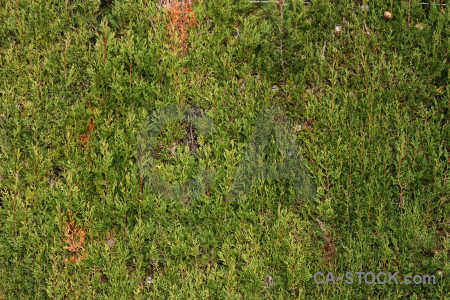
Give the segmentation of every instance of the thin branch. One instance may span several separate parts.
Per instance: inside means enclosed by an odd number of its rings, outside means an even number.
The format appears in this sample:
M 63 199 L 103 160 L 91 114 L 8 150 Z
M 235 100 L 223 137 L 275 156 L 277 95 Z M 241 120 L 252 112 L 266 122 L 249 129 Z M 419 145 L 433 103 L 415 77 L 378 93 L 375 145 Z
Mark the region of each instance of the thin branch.
M 407 23 L 408 27 L 410 27 L 411 15 L 411 0 L 408 0 L 408 8 Z
M 418 3 L 418 5 L 436 5 L 443 6 L 447 6 L 447 4 L 443 3 Z

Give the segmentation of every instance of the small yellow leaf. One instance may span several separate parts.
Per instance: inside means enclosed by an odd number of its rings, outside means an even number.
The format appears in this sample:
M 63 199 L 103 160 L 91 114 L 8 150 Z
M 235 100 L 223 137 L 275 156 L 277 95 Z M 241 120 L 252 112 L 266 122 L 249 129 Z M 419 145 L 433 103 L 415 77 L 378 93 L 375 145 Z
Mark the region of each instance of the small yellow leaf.
M 436 89 L 436 92 L 441 95 L 444 94 L 444 86 L 440 86 L 440 87 Z

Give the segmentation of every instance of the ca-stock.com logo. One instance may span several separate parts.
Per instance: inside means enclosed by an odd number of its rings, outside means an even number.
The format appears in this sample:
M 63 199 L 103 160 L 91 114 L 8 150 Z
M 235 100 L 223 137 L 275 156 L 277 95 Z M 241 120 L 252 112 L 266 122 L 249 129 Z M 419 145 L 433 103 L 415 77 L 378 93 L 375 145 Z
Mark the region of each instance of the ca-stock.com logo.
M 195 107 L 171 105 L 167 105 L 154 111 L 148 118 L 138 136 L 137 158 L 139 171 L 143 184 L 152 193 L 160 197 L 186 202 L 201 197 L 205 197 L 209 187 L 213 186 L 217 179 L 217 175 L 202 155 L 214 142 L 214 134 L 218 129 L 210 113 Z M 280 108 L 264 108 L 259 115 L 252 134 L 247 144 L 243 149 L 243 153 L 226 196 L 226 201 L 237 201 L 246 199 L 255 180 L 277 180 L 289 184 L 290 189 L 298 199 L 307 200 L 317 200 L 316 189 L 300 152 L 287 117 Z M 163 145 L 167 138 L 167 133 L 177 127 L 183 131 L 185 136 L 172 145 Z M 182 157 L 182 168 L 176 167 L 170 161 L 177 154 Z M 169 164 L 170 172 L 160 172 L 163 166 Z

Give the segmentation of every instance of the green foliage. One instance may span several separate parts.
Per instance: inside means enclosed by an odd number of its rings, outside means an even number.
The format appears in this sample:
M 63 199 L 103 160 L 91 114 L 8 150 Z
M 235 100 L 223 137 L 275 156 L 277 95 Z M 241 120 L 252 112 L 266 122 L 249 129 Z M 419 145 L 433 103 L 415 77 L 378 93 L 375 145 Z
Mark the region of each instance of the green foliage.
M 282 9 L 274 3 L 252 4 L 245 1 L 195 1 L 196 24 L 189 28 L 189 49 L 184 56 L 172 51 L 167 29 L 168 15 L 158 1 L 4 1 L 0 7 L 0 299 L 54 298 L 223 299 L 348 299 L 387 298 L 444 299 L 448 290 L 449 257 L 448 148 L 449 64 L 449 10 L 433 6 L 426 9 L 412 2 L 408 27 L 408 1 L 363 1 L 370 6 L 365 13 L 356 2 L 315 1 L 309 6 L 298 0 L 285 0 Z M 437 285 L 316 285 L 312 274 L 321 271 L 342 275 L 348 272 L 398 272 L 403 275 L 429 274 L 437 276 Z M 82 245 L 86 255 L 73 263 L 67 245 L 68 211 L 72 211 L 75 225 L 86 233 Z M 393 12 L 391 21 L 381 18 L 386 10 Z

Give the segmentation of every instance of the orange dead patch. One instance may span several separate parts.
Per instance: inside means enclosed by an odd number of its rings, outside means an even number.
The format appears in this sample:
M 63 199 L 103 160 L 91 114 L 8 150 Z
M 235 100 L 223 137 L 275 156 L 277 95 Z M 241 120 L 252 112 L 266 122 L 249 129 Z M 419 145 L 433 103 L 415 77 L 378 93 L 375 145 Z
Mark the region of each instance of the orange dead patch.
M 86 234 L 85 230 L 75 223 L 75 221 L 70 210 L 68 210 L 68 214 L 69 220 L 65 222 L 65 231 L 64 233 L 65 237 L 65 241 L 68 245 L 63 248 L 69 251 L 73 254 L 68 260 L 68 262 L 74 263 L 84 258 L 85 256 L 85 251 L 84 247 L 85 235 Z
M 87 151 L 87 147 L 88 137 L 85 133 L 82 133 L 79 137 L 79 142 L 81 145 L 84 151 Z
M 89 119 L 87 129 L 87 133 L 83 133 L 80 135 L 78 140 L 81 145 L 83 150 L 86 151 L 87 151 L 89 150 L 88 145 L 89 141 L 92 139 L 92 135 L 95 128 L 95 120 Z
M 169 21 L 167 25 L 168 27 L 170 40 L 172 43 L 171 47 L 173 51 L 179 51 L 179 54 L 182 55 L 186 53 L 188 47 L 187 42 L 189 33 L 188 29 L 196 24 L 196 18 L 193 11 L 193 5 L 192 0 L 166 0 L 164 4 L 165 7 L 169 13 Z
M 88 125 L 88 132 L 92 132 L 94 130 L 95 126 L 95 120 L 90 119 Z

